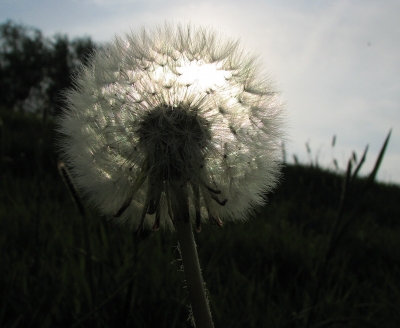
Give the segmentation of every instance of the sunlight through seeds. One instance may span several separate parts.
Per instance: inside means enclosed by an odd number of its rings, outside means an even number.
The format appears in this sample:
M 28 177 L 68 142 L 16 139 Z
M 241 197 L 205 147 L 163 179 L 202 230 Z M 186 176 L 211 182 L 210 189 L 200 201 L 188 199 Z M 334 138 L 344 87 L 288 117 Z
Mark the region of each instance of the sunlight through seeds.
M 139 33 L 130 33 L 120 37 L 94 54 L 88 66 L 83 69 L 76 81 L 76 87 L 67 93 L 68 106 L 59 122 L 61 132 L 66 136 L 62 142 L 63 158 L 71 169 L 73 181 L 90 202 L 118 222 L 126 222 L 134 229 L 157 229 L 161 226 L 173 228 L 172 198 L 178 197 L 174 193 L 184 190 L 190 218 L 200 231 L 203 221 L 219 225 L 226 221 L 241 221 L 246 219 L 253 207 L 264 203 L 266 193 L 274 187 L 279 179 L 281 143 L 284 138 L 284 123 L 282 103 L 272 83 L 263 75 L 255 57 L 247 55 L 236 41 L 220 38 L 212 30 L 180 25 L 176 26 L 166 24 L 154 29 L 144 29 Z

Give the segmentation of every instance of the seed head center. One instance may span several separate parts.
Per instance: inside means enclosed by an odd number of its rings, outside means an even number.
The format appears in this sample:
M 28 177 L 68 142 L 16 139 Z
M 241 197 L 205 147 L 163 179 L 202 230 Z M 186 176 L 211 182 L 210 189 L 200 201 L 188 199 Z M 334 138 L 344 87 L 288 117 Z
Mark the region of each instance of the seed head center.
M 191 179 L 197 172 L 203 164 L 204 160 L 204 155 L 211 137 L 209 127 L 209 123 L 203 118 L 197 115 L 197 111 L 189 108 L 161 106 L 149 112 L 141 123 L 138 131 L 140 144 L 146 156 L 152 175 L 164 181 L 187 179 Z

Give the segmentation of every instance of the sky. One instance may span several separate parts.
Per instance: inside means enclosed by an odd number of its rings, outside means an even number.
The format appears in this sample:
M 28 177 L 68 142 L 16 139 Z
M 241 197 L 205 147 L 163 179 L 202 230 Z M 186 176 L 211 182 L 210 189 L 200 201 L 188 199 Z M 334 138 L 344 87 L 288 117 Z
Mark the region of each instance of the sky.
M 354 150 L 360 159 L 367 143 L 370 147 L 360 175 L 368 174 L 371 170 L 389 130 L 393 130 L 389 144 L 378 174 L 378 181 L 400 184 L 400 41 L 400 0 L 315 0 L 311 1 L 293 0 L 205 0 L 41 0 L 0 0 L 0 24 L 8 20 L 37 28 L 50 37 L 57 33 L 66 34 L 71 38 L 89 36 L 96 42 L 109 42 L 115 35 L 166 22 L 187 23 L 211 27 L 230 38 L 239 39 L 247 51 L 258 55 L 270 77 L 274 80 L 285 102 L 289 141 L 285 144 L 287 162 L 292 163 L 294 154 L 304 164 L 311 163 L 306 148 L 307 142 L 311 150 L 312 161 L 318 160 L 319 166 L 332 169 L 335 158 L 341 170 L 345 169 Z M 336 144 L 332 148 L 332 138 L 336 134 Z

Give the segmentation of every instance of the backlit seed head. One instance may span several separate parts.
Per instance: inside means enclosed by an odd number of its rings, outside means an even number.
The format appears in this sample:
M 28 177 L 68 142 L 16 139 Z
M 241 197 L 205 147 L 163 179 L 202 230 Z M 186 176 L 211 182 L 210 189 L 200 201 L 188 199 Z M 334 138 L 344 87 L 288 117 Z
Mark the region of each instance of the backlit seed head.
M 59 119 L 59 130 L 64 136 L 61 142 L 62 155 L 70 168 L 74 182 L 83 195 L 103 212 L 121 222 L 127 222 L 134 228 L 157 228 L 161 225 L 173 227 L 173 220 L 180 216 L 195 221 L 198 229 L 204 220 L 219 224 L 225 221 L 245 220 L 253 207 L 264 202 L 266 193 L 275 186 L 279 177 L 281 144 L 284 137 L 282 104 L 272 84 L 263 76 L 255 58 L 245 54 L 236 41 L 223 39 L 211 30 L 189 26 L 167 24 L 151 29 L 144 28 L 138 33 L 130 33 L 122 37 L 116 37 L 114 41 L 95 54 L 76 80 L 74 89 L 67 92 L 68 105 Z

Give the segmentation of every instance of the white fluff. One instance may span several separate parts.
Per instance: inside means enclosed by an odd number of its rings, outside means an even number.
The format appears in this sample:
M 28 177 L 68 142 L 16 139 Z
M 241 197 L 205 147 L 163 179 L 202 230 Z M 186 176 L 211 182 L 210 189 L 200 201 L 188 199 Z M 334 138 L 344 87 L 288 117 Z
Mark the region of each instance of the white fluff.
M 76 86 L 66 94 L 68 104 L 59 120 L 59 131 L 65 136 L 60 142 L 64 159 L 71 170 L 74 183 L 86 198 L 106 215 L 115 217 L 120 222 L 127 222 L 134 228 L 148 228 L 153 226 L 157 217 L 161 218 L 160 225 L 172 227 L 170 203 L 175 194 L 181 192 L 187 200 L 191 219 L 195 221 L 196 213 L 200 213 L 201 220 L 222 221 L 245 220 L 253 207 L 264 202 L 266 193 L 275 186 L 279 177 L 281 146 L 284 124 L 282 102 L 268 79 L 260 74 L 261 70 L 256 59 L 245 54 L 237 42 L 220 38 L 214 31 L 190 26 L 166 24 L 152 29 L 143 28 L 139 33 L 130 33 L 122 37 L 116 37 L 114 41 L 95 54 L 76 80 Z

